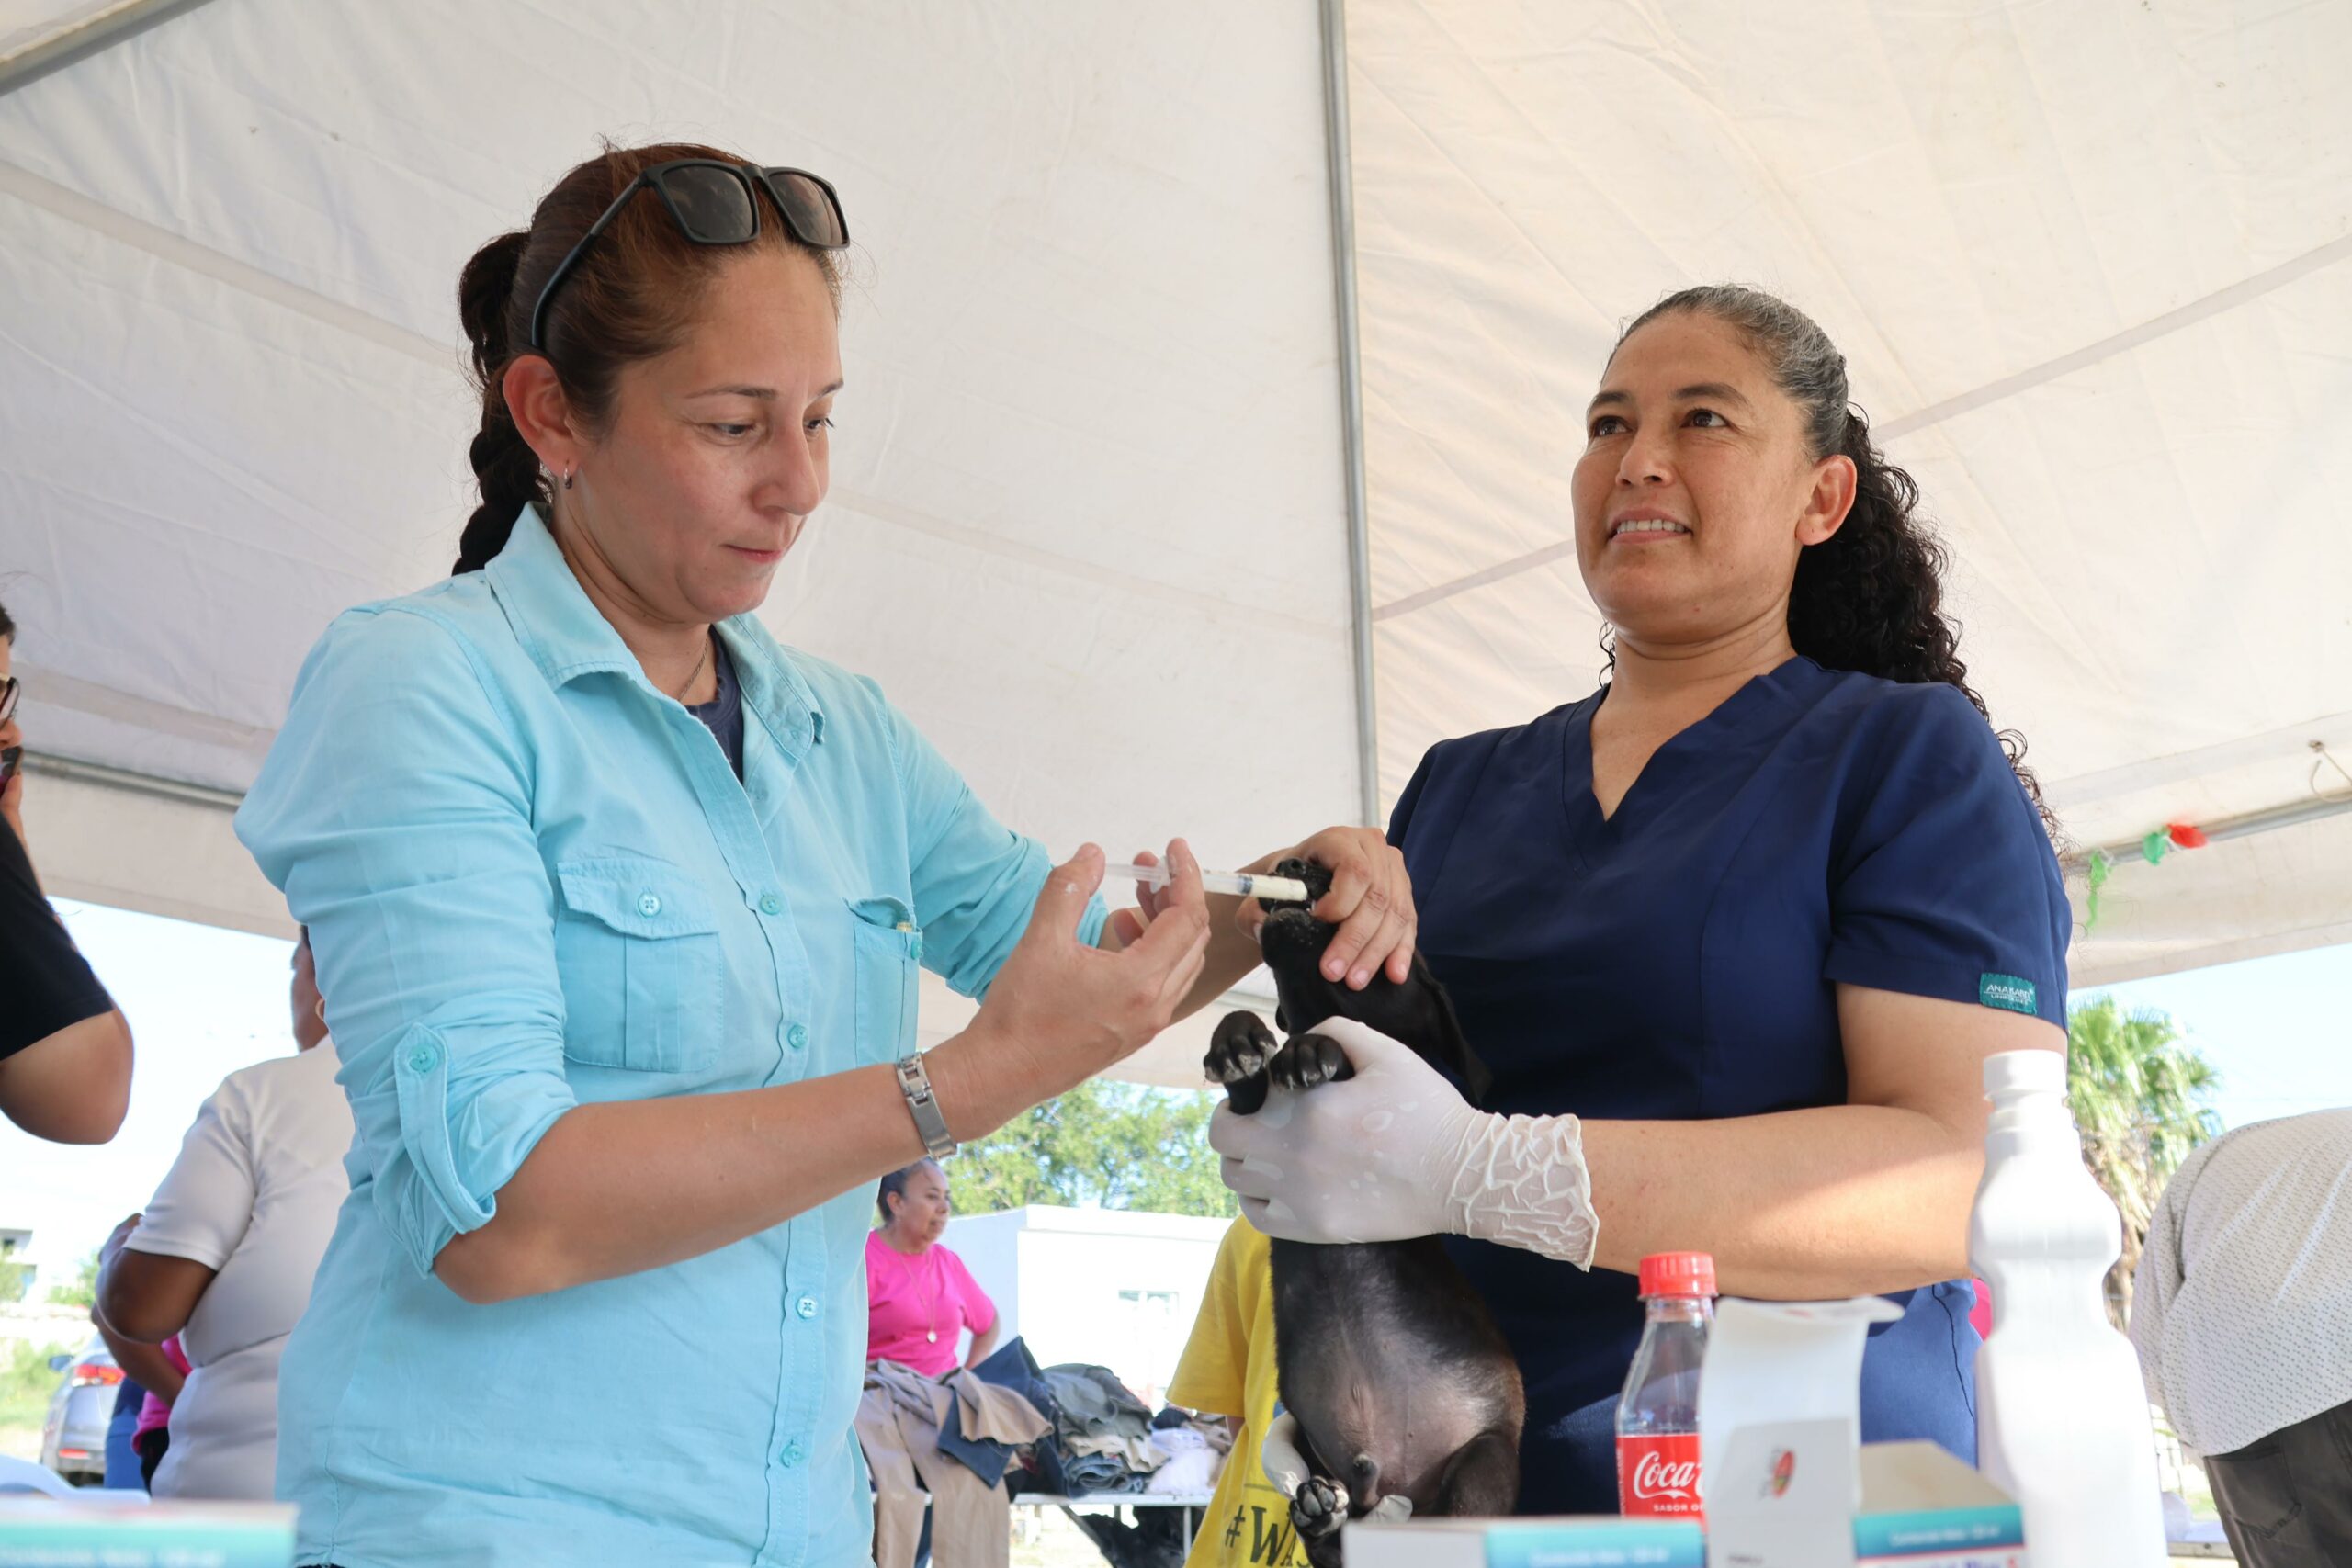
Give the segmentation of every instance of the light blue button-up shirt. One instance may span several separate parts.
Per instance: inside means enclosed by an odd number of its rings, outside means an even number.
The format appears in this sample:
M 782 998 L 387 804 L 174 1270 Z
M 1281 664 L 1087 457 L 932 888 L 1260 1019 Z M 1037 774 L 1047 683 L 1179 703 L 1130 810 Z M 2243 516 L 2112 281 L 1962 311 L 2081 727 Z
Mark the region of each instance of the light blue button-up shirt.
M 370 1568 L 447 1562 L 847 1564 L 867 1562 L 871 1496 L 852 1425 L 866 1336 L 865 1187 L 747 1240 L 674 1266 L 496 1305 L 469 1305 L 429 1272 L 441 1247 L 494 1215 L 497 1194 L 552 1122 L 575 1104 L 773 1086 L 895 1059 L 913 1047 L 918 963 L 978 996 L 1023 931 L 1048 866 L 1043 849 L 1002 828 L 870 682 L 782 648 L 748 615 L 722 624 L 746 712 L 743 778 L 696 718 L 655 688 L 578 585 L 537 513 L 526 511 L 489 568 L 339 618 L 304 663 L 286 725 L 236 821 L 239 833 L 311 934 L 356 1122 L 351 1194 L 282 1364 L 278 1495 L 301 1506 L 299 1562 Z M 1077 934 L 1093 942 L 1104 919 L 1098 900 Z

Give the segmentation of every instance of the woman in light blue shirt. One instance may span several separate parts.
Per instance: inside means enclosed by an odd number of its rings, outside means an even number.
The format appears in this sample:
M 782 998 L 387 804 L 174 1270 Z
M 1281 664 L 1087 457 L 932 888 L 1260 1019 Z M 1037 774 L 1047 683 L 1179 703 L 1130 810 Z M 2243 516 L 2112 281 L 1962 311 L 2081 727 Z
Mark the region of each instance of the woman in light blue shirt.
M 298 1562 L 364 1568 L 457 1562 L 845 1564 L 867 1562 L 870 1493 L 852 1428 L 865 1331 L 865 1200 L 875 1179 L 1105 1069 L 1245 971 L 1254 953 L 1232 907 L 1213 911 L 1180 840 L 1167 894 L 1107 919 L 1092 846 L 1061 867 L 997 821 L 870 682 L 775 644 L 752 613 L 826 487 L 828 417 L 841 385 L 832 252 L 847 230 L 829 185 L 694 146 L 609 152 L 565 175 L 524 229 L 485 245 L 459 284 L 485 410 L 471 454 L 482 492 L 450 581 L 339 618 L 306 660 L 283 731 L 238 818 L 238 831 L 311 932 L 356 1122 L 351 1194 L 283 1364 L 278 1494 L 302 1506 Z M 1407 963 L 1413 919 L 1400 863 L 1372 830 L 1333 829 L 1295 847 L 1336 866 L 1334 971 Z M 984 1002 L 972 1026 L 911 1066 L 919 963 Z

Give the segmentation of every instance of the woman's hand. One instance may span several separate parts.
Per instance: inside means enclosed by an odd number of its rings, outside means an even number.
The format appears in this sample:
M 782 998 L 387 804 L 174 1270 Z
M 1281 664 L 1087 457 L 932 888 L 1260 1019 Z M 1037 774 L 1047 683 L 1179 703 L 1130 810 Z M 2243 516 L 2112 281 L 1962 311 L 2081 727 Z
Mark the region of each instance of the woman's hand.
M 1470 1235 L 1589 1267 L 1598 1233 L 1576 1117 L 1506 1117 L 1479 1111 L 1411 1048 L 1353 1020 L 1333 1019 L 1309 1030 L 1341 1045 L 1355 1076 L 1303 1091 L 1274 1089 L 1258 1113 L 1244 1117 L 1221 1105 L 1211 1122 L 1210 1145 L 1223 1156 L 1222 1176 L 1254 1226 L 1278 1239 L 1329 1244 L 1403 1240 L 1446 1233 Z
M 1117 952 L 1084 946 L 1077 940 L 1077 924 L 1103 877 L 1104 858 L 1091 843 L 1050 873 L 1025 934 L 997 976 L 967 1033 L 988 1037 L 989 1066 L 1024 1097 L 1014 1110 L 1062 1092 L 1130 1055 L 1167 1026 L 1201 972 L 1210 933 L 1197 863 L 1182 839 L 1167 847 L 1172 881 L 1157 894 L 1148 926 Z
M 1283 858 L 1302 858 L 1331 870 L 1331 888 L 1311 909 L 1316 918 L 1338 928 L 1321 963 L 1325 977 L 1361 991 L 1384 969 L 1392 982 L 1402 983 L 1409 975 L 1419 920 L 1403 857 L 1376 829 L 1332 826 L 1294 848 L 1265 858 L 1251 870 L 1269 870 Z M 1238 922 L 1254 942 L 1266 913 L 1255 899 L 1243 902 Z
M 1210 1123 L 1210 1145 L 1222 1157 L 1222 1179 L 1240 1199 L 1242 1212 L 1259 1230 L 1280 1239 L 1330 1244 L 1401 1240 L 1453 1231 L 1449 1201 L 1473 1125 L 1481 1117 L 1448 1082 L 1408 1047 L 1354 1021 L 1335 1018 L 1306 1032 L 1339 1043 L 1353 1068 L 1353 1077 L 1303 1091 L 1274 1088 L 1260 1111 L 1244 1117 L 1221 1104 Z

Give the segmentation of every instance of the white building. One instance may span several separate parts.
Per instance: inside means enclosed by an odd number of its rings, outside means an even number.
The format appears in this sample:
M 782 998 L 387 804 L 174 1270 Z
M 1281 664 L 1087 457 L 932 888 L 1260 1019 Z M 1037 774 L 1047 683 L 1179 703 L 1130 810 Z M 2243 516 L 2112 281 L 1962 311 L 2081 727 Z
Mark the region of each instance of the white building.
M 961 1258 L 1001 1311 L 1004 1339 L 1023 1335 L 1041 1365 L 1084 1361 L 1108 1367 L 1148 1404 L 1159 1407 L 1201 1304 L 1216 1250 L 1229 1220 L 1036 1205 L 951 1220 L 943 1241 Z

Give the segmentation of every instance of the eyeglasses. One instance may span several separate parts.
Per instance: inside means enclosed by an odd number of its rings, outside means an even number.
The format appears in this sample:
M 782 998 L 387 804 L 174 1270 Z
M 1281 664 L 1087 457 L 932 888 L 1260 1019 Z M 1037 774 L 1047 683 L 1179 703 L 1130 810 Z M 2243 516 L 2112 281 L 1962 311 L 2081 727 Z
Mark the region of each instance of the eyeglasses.
M 546 319 L 554 292 L 580 262 L 590 245 L 612 222 L 639 190 L 650 186 L 659 194 L 683 236 L 695 244 L 712 245 L 748 244 L 759 233 L 761 219 L 754 187 L 764 191 L 789 232 L 803 243 L 824 251 L 845 247 L 849 243 L 845 220 L 836 192 L 827 180 L 802 170 L 685 158 L 650 165 L 631 181 L 559 263 L 538 295 L 530 320 L 528 347 L 544 355 Z
M 15 677 L 0 678 L 0 724 L 6 724 L 13 716 L 21 694 L 22 682 Z

